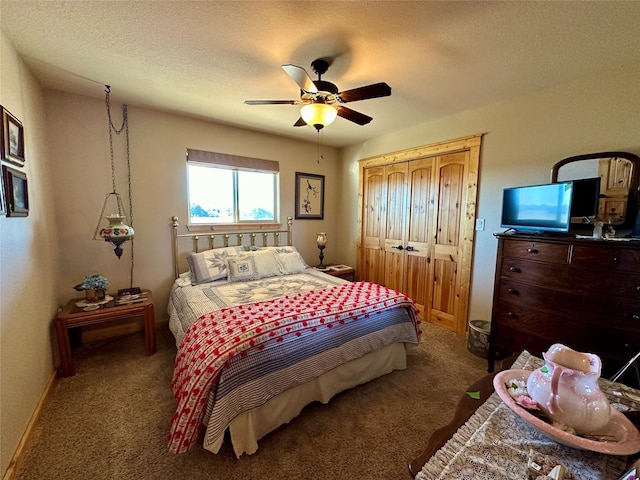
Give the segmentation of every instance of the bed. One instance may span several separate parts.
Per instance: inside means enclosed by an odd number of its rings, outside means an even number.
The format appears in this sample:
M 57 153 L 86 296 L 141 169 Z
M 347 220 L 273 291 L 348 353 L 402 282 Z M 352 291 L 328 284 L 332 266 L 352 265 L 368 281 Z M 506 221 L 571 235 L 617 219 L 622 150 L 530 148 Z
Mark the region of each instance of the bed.
M 174 453 L 186 452 L 200 438 L 205 449 L 217 454 L 225 440 L 230 440 L 236 456 L 256 453 L 260 438 L 296 417 L 306 405 L 316 401 L 326 403 L 336 394 L 396 370 L 406 369 L 406 347 L 418 342 L 420 333 L 418 313 L 413 302 L 403 294 L 369 282 L 349 282 L 307 266 L 292 242 L 292 219 L 287 219 L 287 230 L 233 233 L 179 234 L 177 218 L 172 217 L 174 277 L 168 305 L 169 325 L 178 346 L 172 384 L 176 405 L 168 438 L 169 450 Z M 180 246 L 185 240 L 191 244 L 189 251 L 183 251 Z

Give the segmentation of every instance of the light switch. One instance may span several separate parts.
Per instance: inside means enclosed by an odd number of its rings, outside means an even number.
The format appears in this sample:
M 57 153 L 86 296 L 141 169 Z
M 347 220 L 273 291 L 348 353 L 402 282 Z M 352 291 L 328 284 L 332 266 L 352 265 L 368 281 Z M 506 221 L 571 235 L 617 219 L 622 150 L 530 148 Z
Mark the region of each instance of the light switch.
M 485 219 L 476 219 L 476 223 L 475 228 L 476 231 L 484 231 L 485 227 Z

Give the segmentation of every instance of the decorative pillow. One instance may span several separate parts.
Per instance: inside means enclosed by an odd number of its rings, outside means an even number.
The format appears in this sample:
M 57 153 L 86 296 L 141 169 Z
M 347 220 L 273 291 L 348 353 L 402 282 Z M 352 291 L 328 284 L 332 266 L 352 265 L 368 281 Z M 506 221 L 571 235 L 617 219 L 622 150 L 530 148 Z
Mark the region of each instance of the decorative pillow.
M 281 268 L 283 274 L 287 274 L 298 273 L 304 271 L 307 267 L 306 263 L 305 263 L 300 254 L 296 251 L 287 252 L 277 253 L 276 256 L 277 259 L 280 264 Z
M 226 258 L 239 255 L 236 247 L 229 247 L 227 248 L 214 249 L 196 253 L 192 253 L 187 256 L 187 260 L 189 264 L 191 276 L 191 281 L 192 285 L 211 282 L 227 277 L 227 269 Z
M 241 256 L 230 257 L 226 259 L 227 267 L 227 278 L 229 282 L 234 282 L 251 280 L 255 280 L 259 278 L 257 274 L 254 257 L 247 255 L 243 255 Z
M 255 264 L 257 276 L 260 278 L 282 275 L 282 271 L 280 263 L 277 261 L 274 250 L 259 250 L 240 254 L 241 257 L 248 256 L 252 256 Z

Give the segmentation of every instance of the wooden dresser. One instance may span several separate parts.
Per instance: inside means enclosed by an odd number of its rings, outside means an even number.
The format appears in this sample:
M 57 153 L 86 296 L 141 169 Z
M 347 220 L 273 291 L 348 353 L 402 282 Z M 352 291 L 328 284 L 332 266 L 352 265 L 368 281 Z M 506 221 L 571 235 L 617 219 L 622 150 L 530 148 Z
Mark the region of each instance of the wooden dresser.
M 577 350 L 598 354 L 603 362 L 602 376 L 608 378 L 640 350 L 640 241 L 616 241 L 581 239 L 570 237 L 512 234 L 497 234 L 498 242 L 497 259 L 489 353 L 489 372 L 493 371 L 495 358 L 525 350 L 538 357 L 554 343 L 559 342 Z

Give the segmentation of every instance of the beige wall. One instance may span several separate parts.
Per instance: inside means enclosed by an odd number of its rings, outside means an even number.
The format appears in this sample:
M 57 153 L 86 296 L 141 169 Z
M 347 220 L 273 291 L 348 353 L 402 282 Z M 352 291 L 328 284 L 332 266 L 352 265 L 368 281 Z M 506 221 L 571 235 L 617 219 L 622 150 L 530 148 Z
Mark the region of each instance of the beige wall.
M 50 167 L 42 90 L 19 58 L 4 34 L 0 31 L 0 104 L 20 120 L 24 126 L 26 162 L 22 171 L 27 174 L 30 208 L 29 216 L 9 218 L 0 215 L 0 474 L 3 475 L 53 371 L 50 325 L 59 301 L 56 294 L 56 284 L 59 277 L 58 266 L 58 245 L 53 202 L 53 171 Z
M 493 233 L 499 232 L 502 188 L 510 186 L 550 182 L 550 168 L 557 161 L 570 156 L 593 152 L 617 150 L 640 154 L 640 64 L 634 64 L 611 71 L 602 72 L 529 95 L 477 109 L 421 125 L 341 150 L 340 176 L 343 183 L 343 204 L 345 215 L 338 218 L 338 229 L 341 243 L 349 248 L 344 254 L 345 262 L 356 262 L 356 236 L 358 169 L 357 161 L 362 158 L 475 134 L 484 133 L 480 163 L 478 217 L 486 219 L 484 231 L 476 232 L 469 319 L 490 319 L 497 243 Z
M 317 145 L 205 122 L 175 115 L 129 106 L 128 111 L 131 148 L 132 180 L 135 239 L 135 256 L 134 285 L 154 290 L 156 318 L 166 318 L 167 297 L 173 278 L 171 255 L 170 217 L 177 214 L 183 227 L 187 219 L 185 148 L 191 148 L 280 161 L 281 215 L 285 225 L 287 215 L 294 216 L 294 188 L 296 171 L 325 175 L 325 220 L 293 220 L 293 242 L 310 265 L 318 264 L 318 251 L 315 244 L 316 232 L 326 230 L 329 240 L 325 261 L 338 261 L 335 245 L 337 209 L 337 153 L 335 149 L 323 148 L 324 158 L 317 164 Z M 129 287 L 130 243 L 125 243 L 122 258 L 118 260 L 108 243 L 92 240 L 106 194 L 112 191 L 106 111 L 103 100 L 47 90 L 45 94 L 50 139 L 49 149 L 58 180 L 55 185 L 56 222 L 60 232 L 60 252 L 61 270 L 58 286 L 59 295 L 66 298 L 75 293 L 71 288 L 87 274 L 99 271 L 110 280 L 114 289 Z M 125 139 L 114 135 L 114 147 L 117 179 L 116 188 L 127 206 Z M 112 87 L 112 118 L 117 129 L 121 124 L 121 106 L 117 101 L 117 89 Z

